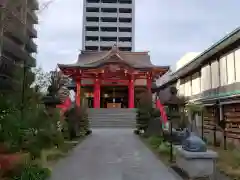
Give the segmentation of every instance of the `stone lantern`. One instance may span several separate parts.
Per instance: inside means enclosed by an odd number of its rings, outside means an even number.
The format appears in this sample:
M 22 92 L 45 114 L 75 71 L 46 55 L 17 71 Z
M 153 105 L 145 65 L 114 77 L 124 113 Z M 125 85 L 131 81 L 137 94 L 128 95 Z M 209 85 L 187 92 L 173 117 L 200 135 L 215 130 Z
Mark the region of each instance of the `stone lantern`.
M 50 115 L 51 115 L 58 104 L 61 104 L 61 101 L 59 97 L 58 96 L 59 85 L 58 82 L 55 81 L 53 77 L 51 77 L 51 81 L 52 80 L 51 84 L 48 88 L 48 92 L 47 95 L 42 98 L 44 99 L 42 99 L 49 114 Z
M 170 162 L 174 161 L 173 160 L 173 144 L 174 142 L 181 143 L 183 138 L 185 134 L 181 132 L 177 131 L 179 122 L 181 119 L 181 111 L 184 109 L 185 101 L 184 101 L 178 97 L 177 96 L 177 89 L 174 87 L 170 87 L 169 92 L 169 97 L 164 103 L 165 107 L 166 105 L 167 107 L 168 120 L 170 125 L 168 130 L 169 131 L 164 133 L 166 134 L 167 132 L 168 136 L 169 141 L 170 139 Z

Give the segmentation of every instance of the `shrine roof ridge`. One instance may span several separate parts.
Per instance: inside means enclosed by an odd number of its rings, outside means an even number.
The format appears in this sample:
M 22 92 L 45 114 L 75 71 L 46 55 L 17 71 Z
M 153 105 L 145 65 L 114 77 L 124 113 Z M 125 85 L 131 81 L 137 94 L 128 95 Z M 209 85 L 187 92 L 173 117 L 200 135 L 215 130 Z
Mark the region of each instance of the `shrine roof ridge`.
M 167 71 L 171 68 L 168 66 L 159 66 L 153 65 L 150 59 L 150 56 L 148 51 L 140 52 L 134 52 L 120 51 L 116 45 L 114 45 L 111 50 L 107 51 L 83 51 L 78 55 L 78 59 L 76 63 L 72 64 L 58 64 L 59 68 L 77 68 L 77 67 L 85 69 L 86 68 L 97 68 L 105 64 L 114 63 L 121 63 L 125 64 L 130 67 L 137 69 L 146 70 L 152 69 L 156 71 Z

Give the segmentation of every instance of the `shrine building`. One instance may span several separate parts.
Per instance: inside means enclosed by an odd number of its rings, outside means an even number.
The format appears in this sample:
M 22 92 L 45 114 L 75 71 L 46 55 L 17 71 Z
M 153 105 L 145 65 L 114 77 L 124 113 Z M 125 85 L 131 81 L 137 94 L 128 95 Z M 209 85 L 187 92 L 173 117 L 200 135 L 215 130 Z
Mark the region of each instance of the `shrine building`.
M 157 77 L 158 79 L 169 70 L 169 66 L 156 66 L 152 64 L 148 52 L 132 52 L 120 51 L 115 44 L 110 51 L 83 51 L 79 54 L 77 63 L 71 64 L 58 64 L 58 66 L 64 74 L 73 79 L 74 83 L 73 88 L 76 93 L 75 99 L 78 106 L 80 106 L 81 102 L 80 97 L 85 96 L 87 100 L 89 108 L 134 108 L 138 106 L 139 97 L 143 91 L 148 90 L 151 94 L 152 85 Z

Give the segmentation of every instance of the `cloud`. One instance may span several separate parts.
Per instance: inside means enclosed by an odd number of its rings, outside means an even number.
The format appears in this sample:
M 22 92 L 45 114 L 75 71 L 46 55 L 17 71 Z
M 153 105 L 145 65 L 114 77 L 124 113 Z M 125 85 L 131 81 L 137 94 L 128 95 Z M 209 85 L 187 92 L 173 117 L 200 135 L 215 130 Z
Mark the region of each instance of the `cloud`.
M 153 63 L 159 65 L 174 65 L 185 53 L 193 51 L 200 52 L 204 50 L 224 36 L 240 25 L 239 14 L 240 0 L 234 0 L 227 1 L 221 0 L 177 0 L 135 0 L 136 4 L 135 41 L 136 51 L 150 51 L 151 58 Z M 39 35 L 37 42 L 39 47 L 38 62 L 46 70 L 50 70 L 56 67 L 57 63 L 72 63 L 77 60 L 77 56 L 82 45 L 82 20 L 83 0 L 56 0 L 51 5 L 40 14 L 40 24 L 38 25 Z

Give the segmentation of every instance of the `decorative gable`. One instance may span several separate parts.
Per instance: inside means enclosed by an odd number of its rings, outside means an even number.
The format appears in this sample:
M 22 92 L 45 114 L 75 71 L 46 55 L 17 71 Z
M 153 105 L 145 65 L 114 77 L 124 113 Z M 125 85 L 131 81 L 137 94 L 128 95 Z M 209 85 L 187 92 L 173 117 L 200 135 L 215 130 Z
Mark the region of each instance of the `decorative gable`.
M 107 63 L 121 63 L 131 66 L 133 65 L 131 64 L 122 58 L 117 47 L 116 46 L 115 44 L 112 48 L 105 56 L 98 60 L 96 60 L 87 64 L 91 65 L 89 64 L 93 65 L 96 64 L 94 65 L 99 65 Z

